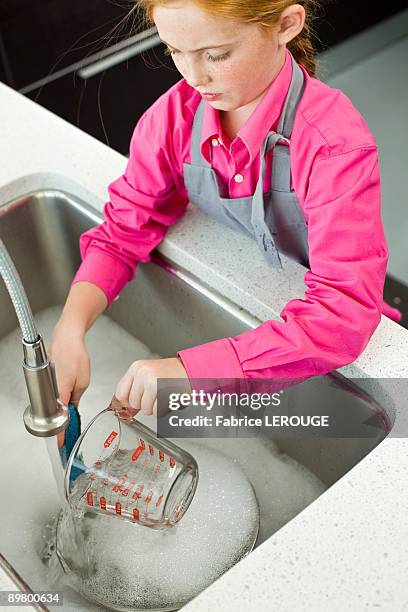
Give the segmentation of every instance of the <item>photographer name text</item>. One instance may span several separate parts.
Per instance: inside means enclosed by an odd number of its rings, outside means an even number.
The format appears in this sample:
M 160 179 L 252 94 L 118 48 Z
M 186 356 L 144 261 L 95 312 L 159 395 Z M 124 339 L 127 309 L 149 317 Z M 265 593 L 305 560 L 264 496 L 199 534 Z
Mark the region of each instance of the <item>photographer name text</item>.
M 172 414 L 168 420 L 170 426 L 175 427 L 253 427 L 330 427 L 329 419 L 329 415 L 270 415 L 267 414 L 262 417 L 251 417 L 245 416 L 241 417 L 217 415 L 213 417 L 204 415 L 198 415 L 194 417 L 184 417 L 177 414 Z

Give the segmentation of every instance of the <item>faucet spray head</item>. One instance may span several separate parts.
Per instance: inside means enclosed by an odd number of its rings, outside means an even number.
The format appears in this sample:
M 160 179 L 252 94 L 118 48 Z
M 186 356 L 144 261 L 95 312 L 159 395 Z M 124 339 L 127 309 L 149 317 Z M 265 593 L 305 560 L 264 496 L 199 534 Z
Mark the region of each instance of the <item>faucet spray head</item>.
M 24 423 L 27 430 L 35 436 L 44 437 L 54 436 L 67 428 L 69 420 L 69 409 L 60 401 L 54 366 L 48 359 L 42 338 L 40 334 L 35 342 L 26 342 L 23 338 L 23 350 L 24 354 L 23 369 L 27 388 L 30 400 L 30 404 L 24 412 Z

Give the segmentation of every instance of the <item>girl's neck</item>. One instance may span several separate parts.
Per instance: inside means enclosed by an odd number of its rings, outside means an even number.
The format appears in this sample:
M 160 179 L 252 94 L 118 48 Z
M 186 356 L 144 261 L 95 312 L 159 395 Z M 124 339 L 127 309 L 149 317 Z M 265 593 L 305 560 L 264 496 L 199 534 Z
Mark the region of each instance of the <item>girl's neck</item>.
M 219 111 L 220 122 L 224 134 L 226 134 L 231 141 L 235 139 L 236 135 L 252 114 L 259 103 L 264 96 L 268 88 L 267 88 L 260 96 L 245 106 L 231 111 Z
M 219 111 L 220 121 L 221 126 L 223 134 L 227 136 L 230 141 L 233 141 L 241 128 L 246 122 L 252 112 L 253 111 L 249 111 L 244 112 L 239 109 L 232 111 Z

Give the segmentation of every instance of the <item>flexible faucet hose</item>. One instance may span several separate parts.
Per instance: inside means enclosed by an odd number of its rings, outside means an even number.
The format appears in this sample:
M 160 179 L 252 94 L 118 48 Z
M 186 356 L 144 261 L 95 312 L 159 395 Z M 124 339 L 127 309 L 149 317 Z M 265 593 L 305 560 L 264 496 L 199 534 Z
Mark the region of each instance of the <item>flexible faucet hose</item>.
M 33 318 L 30 306 L 23 286 L 20 277 L 2 240 L 0 238 L 0 272 L 10 296 L 18 319 L 24 340 L 28 343 L 34 343 L 38 338 L 38 333 Z

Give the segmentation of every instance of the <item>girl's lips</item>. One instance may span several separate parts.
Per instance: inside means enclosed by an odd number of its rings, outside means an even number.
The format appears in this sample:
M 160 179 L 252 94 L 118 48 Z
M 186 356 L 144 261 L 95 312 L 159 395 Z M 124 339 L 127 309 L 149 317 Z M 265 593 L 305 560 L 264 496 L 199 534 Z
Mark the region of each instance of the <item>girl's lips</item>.
M 219 98 L 223 94 L 216 93 L 218 94 L 207 94 L 201 93 L 202 97 L 210 100 L 214 100 Z

